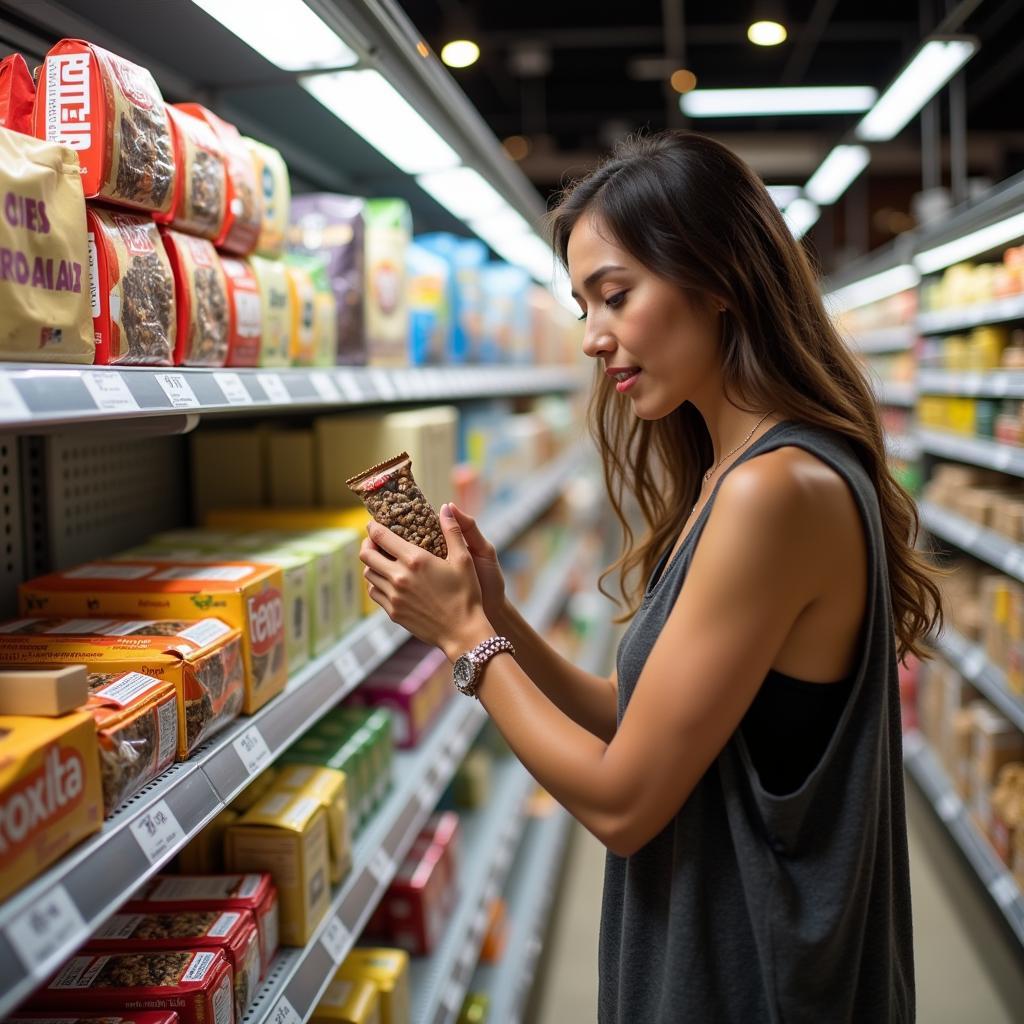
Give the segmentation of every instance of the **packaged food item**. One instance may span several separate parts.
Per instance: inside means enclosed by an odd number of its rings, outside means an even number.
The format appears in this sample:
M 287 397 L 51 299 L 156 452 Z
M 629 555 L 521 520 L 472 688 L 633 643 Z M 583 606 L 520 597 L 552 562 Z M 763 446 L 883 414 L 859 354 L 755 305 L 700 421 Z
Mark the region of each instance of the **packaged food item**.
M 352 980 L 335 977 L 330 984 L 313 1012 L 312 1021 L 318 1024 L 381 1024 L 380 1007 L 380 994 L 377 986 L 370 981 Z
M 217 248 L 239 256 L 247 256 L 255 250 L 261 226 L 261 189 L 252 158 L 236 127 L 199 104 L 185 103 L 176 105 L 178 109 L 205 122 L 216 134 L 222 150 L 227 171 L 227 210 L 222 231 L 215 241 Z
M 248 911 L 200 910 L 165 913 L 127 914 L 119 913 L 110 918 L 92 935 L 83 951 L 90 953 L 140 953 L 172 951 L 184 948 L 195 950 L 221 950 L 233 970 L 236 1020 L 241 1020 L 258 990 L 261 974 L 258 933 L 253 915 Z
M 378 947 L 357 947 L 352 950 L 339 969 L 335 978 L 372 981 L 381 993 L 381 1024 L 409 1024 L 411 1017 L 411 1004 L 409 974 L 409 955 L 403 950 Z
M 410 851 L 410 856 L 414 859 L 421 856 L 431 847 L 436 847 L 442 852 L 438 867 L 442 875 L 443 911 L 446 915 L 451 913 L 454 909 L 458 894 L 461 856 L 461 828 L 458 815 L 451 810 L 433 813 L 416 839 Z
M 327 814 L 330 879 L 333 884 L 339 883 L 351 867 L 351 824 L 349 818 L 346 791 L 346 776 L 343 772 L 324 767 L 297 765 L 286 765 L 281 771 L 274 784 L 275 791 L 301 794 L 316 799 Z
M 489 908 L 487 924 L 481 949 L 480 958 L 483 963 L 494 964 L 500 961 L 507 945 L 508 927 L 507 905 L 504 900 L 499 898 L 492 901 Z
M 216 617 L 241 630 L 246 686 L 242 711 L 251 714 L 283 689 L 287 678 L 282 570 L 272 565 L 238 561 L 219 563 L 159 563 L 154 561 L 148 564 L 124 561 L 94 562 L 32 580 L 20 585 L 20 599 L 23 615 L 37 613 L 50 616 L 143 616 L 157 611 L 168 619 L 190 620 Z
M 527 303 L 527 294 L 531 281 L 529 273 L 521 267 L 495 261 L 481 268 L 481 281 L 484 299 L 483 310 L 483 335 L 481 361 L 487 363 L 512 362 L 530 362 L 532 350 L 529 329 L 529 311 Z
M 72 957 L 43 988 L 36 991 L 29 1004 L 34 1008 L 78 1012 L 96 1009 L 111 1010 L 145 1008 L 149 1010 L 175 1010 L 180 1024 L 234 1024 L 233 971 L 223 952 L 219 949 L 187 950 L 126 953 L 85 953 Z
M 249 261 L 259 286 L 261 309 L 261 345 L 259 366 L 290 366 L 291 336 L 293 316 L 291 295 L 285 265 L 279 261 L 253 256 Z
M 243 142 L 247 147 L 254 163 L 257 179 L 262 192 L 261 227 L 256 250 L 262 256 L 276 258 L 282 255 L 290 213 L 291 191 L 288 170 L 284 160 L 277 150 L 251 138 L 243 137 Z
M 265 975 L 279 944 L 279 918 L 277 893 L 269 872 L 245 874 L 203 875 L 157 875 L 143 886 L 131 901 L 122 908 L 122 913 L 141 913 L 164 914 L 186 911 L 237 911 L 252 913 L 260 936 L 261 976 Z
M 337 341 L 336 302 L 327 273 L 325 257 L 288 253 L 285 258 L 292 289 L 296 318 L 300 321 L 308 315 L 310 326 L 307 330 L 305 324 L 295 323 L 293 331 L 293 362 L 297 358 L 305 359 L 303 365 L 334 366 L 336 359 Z M 296 270 L 300 273 L 293 281 L 292 272 Z M 304 302 L 310 305 L 303 313 Z M 312 287 L 311 296 L 307 290 Z
M 162 229 L 161 234 L 171 265 L 175 284 L 177 328 L 174 361 L 176 365 L 218 367 L 224 366 L 228 356 L 230 331 L 226 276 L 212 242 L 168 229 Z
M 199 831 L 179 853 L 177 859 L 179 870 L 185 874 L 209 874 L 225 872 L 223 852 L 225 832 L 228 826 L 238 820 L 240 813 L 232 808 L 227 808 L 215 816 L 209 824 Z
M 390 787 L 394 746 L 392 742 L 390 712 L 383 709 L 370 709 L 346 704 L 329 711 L 319 719 L 302 739 L 324 740 L 333 745 L 350 742 L 356 746 L 356 771 L 361 765 L 363 773 L 360 785 L 366 795 L 367 815 L 373 812 L 385 798 Z
M 225 859 L 229 868 L 238 872 L 266 866 L 273 877 L 280 903 L 280 932 L 282 945 L 304 946 L 330 906 L 330 881 L 327 816 L 318 799 L 306 795 L 271 790 L 226 831 Z
M 489 800 L 491 789 L 491 777 L 492 761 L 489 755 L 482 749 L 473 749 L 466 756 L 457 771 L 453 783 L 454 799 L 459 808 L 476 809 L 483 806 Z
M 22 1024 L 46 1022 L 50 1024 L 179 1024 L 178 1017 L 174 1010 L 160 1011 L 107 1011 L 99 1010 L 93 1013 L 78 1013 L 63 1011 L 58 1018 L 51 1012 L 40 1011 L 36 1012 L 19 1011 L 16 1016 L 7 1017 L 4 1024 Z
M 36 90 L 34 81 L 23 56 L 17 53 L 12 53 L 0 61 L 0 126 L 27 135 L 33 135 L 32 114 Z
M 228 319 L 228 355 L 226 365 L 232 367 L 249 367 L 259 365 L 262 340 L 262 315 L 259 283 L 251 266 L 247 260 L 223 256 L 221 260 L 227 291 Z
M 447 362 L 450 326 L 449 287 L 450 269 L 447 260 L 414 242 L 408 246 L 406 255 L 407 295 L 409 314 L 408 358 L 410 366 L 440 365 Z
M 346 480 L 350 489 L 360 497 L 375 520 L 399 536 L 441 558 L 447 558 L 448 550 L 437 514 L 424 496 L 413 476 L 411 460 L 406 452 L 402 452 L 392 458 Z
M 175 163 L 168 119 L 162 96 L 151 74 L 143 68 L 83 40 L 67 39 L 58 42 L 47 54 L 40 77 L 34 110 L 35 135 L 77 150 L 82 168 L 85 196 L 154 213 L 169 213 L 174 197 Z
M 0 306 L 4 314 L 0 324 L 0 359 L 92 363 L 95 349 L 89 299 L 89 255 L 81 181 L 77 157 L 73 150 L 0 128 L 0 192 L 6 214 L 0 218 Z
M 0 715 L 57 716 L 69 713 L 84 704 L 88 697 L 88 677 L 85 665 L 75 665 L 62 668 L 31 670 L 0 670 Z M 0 626 L 0 632 L 5 632 L 4 626 Z
M 446 233 L 432 233 L 415 237 L 416 244 L 447 260 L 449 267 L 448 288 L 449 326 L 445 360 L 449 365 L 479 361 L 481 347 L 483 306 L 480 270 L 488 261 L 487 245 L 477 239 L 469 239 Z
M 236 717 L 242 708 L 245 683 L 241 631 L 213 617 L 194 621 L 169 620 L 53 619 L 17 620 L 17 634 L 0 625 L 0 663 L 19 665 L 40 664 L 83 664 L 96 674 L 141 672 L 172 684 L 176 693 L 177 758 L 184 761 L 199 746 Z
M 314 274 L 316 289 L 314 304 L 314 332 L 315 366 L 333 366 L 337 357 L 337 301 L 329 287 L 322 287 Z
M 364 332 L 364 198 L 321 193 L 294 196 L 291 206 L 292 223 L 288 233 L 289 251 L 321 257 L 325 260 L 326 277 L 335 301 L 336 349 L 335 361 L 339 364 L 360 365 L 367 361 L 366 342 Z
M 103 805 L 95 725 L 89 714 L 75 713 L 56 718 L 0 716 L 0 899 L 6 899 L 87 836 L 99 829 L 103 820 Z
M 177 171 L 172 209 L 166 214 L 158 214 L 156 219 L 180 231 L 213 241 L 222 234 L 227 213 L 228 181 L 224 154 L 217 135 L 205 121 L 169 105 L 167 109 L 175 155 Z
M 280 773 L 280 765 L 271 765 L 264 769 L 231 801 L 231 808 L 241 814 L 247 811 L 272 789 Z
M 490 998 L 486 993 L 478 992 L 469 992 L 466 996 L 458 1018 L 457 1024 L 485 1024 L 490 1010 Z
M 403 366 L 408 364 L 407 344 L 409 323 L 405 276 L 406 252 L 411 239 L 411 213 L 407 203 L 400 199 L 369 199 L 364 205 L 365 237 L 365 326 L 368 364 L 384 366 Z
M 291 339 L 291 364 L 299 366 L 316 366 L 315 305 L 316 290 L 311 276 L 306 269 L 286 263 L 285 268 L 291 301 L 292 316 Z
M 148 217 L 90 206 L 87 214 L 92 290 L 93 323 L 96 347 L 95 362 L 105 364 L 172 365 L 177 329 L 173 272 L 156 224 Z
M 446 873 L 442 865 L 444 854 L 439 846 L 431 846 L 407 856 L 382 901 L 386 916 L 388 940 L 413 955 L 428 956 L 435 950 L 443 934 L 446 921 Z

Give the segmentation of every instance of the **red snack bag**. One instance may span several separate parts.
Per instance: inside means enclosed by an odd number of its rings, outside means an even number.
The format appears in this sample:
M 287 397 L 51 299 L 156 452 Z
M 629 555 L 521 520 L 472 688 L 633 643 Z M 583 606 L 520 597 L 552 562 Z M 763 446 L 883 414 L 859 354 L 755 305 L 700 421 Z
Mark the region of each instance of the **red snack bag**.
M 173 273 L 156 224 L 150 218 L 130 213 L 98 208 L 86 208 L 90 261 L 96 270 L 91 276 L 93 316 L 97 364 L 172 365 L 177 329 Z
M 221 262 L 212 242 L 165 228 L 160 232 L 173 271 L 176 299 L 177 326 L 174 365 L 224 367 L 228 354 L 229 324 L 227 285 Z
M 63 1024 L 138 1024 L 179 1024 L 178 1017 L 174 1011 L 120 1011 L 116 1013 L 102 1010 L 94 1013 L 62 1013 L 58 1019 Z M 55 1019 L 53 1013 L 44 1011 L 30 1012 L 17 1011 L 16 1015 L 6 1017 L 5 1024 L 26 1024 L 26 1022 L 46 1022 L 54 1024 Z
M 222 149 L 227 170 L 228 199 L 226 215 L 221 233 L 215 240 L 217 247 L 235 255 L 246 256 L 255 250 L 262 222 L 262 192 L 251 156 L 237 128 L 198 103 L 176 104 L 177 108 L 206 123 L 217 136 Z
M 207 123 L 173 106 L 167 106 L 167 112 L 170 124 L 177 171 L 172 209 L 167 213 L 154 215 L 157 221 L 184 232 L 215 241 L 222 233 L 228 209 L 228 179 L 223 149 L 216 135 Z
M 0 126 L 29 135 L 33 135 L 33 124 L 32 115 L 35 96 L 35 85 L 25 60 L 20 54 L 14 53 L 0 61 Z
M 34 133 L 40 138 L 66 145 L 78 152 L 86 198 L 101 198 L 116 204 L 157 213 L 169 213 L 174 196 L 175 164 L 166 107 L 155 81 L 149 71 L 84 40 L 64 39 L 48 52 L 40 75 L 34 108 Z
M 234 367 L 253 367 L 259 365 L 262 340 L 262 313 L 258 279 L 247 260 L 225 256 L 220 259 L 227 286 L 229 329 L 229 339 L 227 365 Z

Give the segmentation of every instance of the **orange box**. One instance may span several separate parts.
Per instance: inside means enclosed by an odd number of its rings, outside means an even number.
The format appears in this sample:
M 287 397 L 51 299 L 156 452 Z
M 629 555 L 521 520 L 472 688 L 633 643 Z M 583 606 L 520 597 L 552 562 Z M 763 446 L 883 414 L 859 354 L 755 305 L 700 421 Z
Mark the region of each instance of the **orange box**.
M 177 758 L 185 761 L 192 751 L 240 713 L 245 689 L 241 631 L 213 618 L 194 622 L 79 619 L 22 619 L 0 624 L 0 664 L 62 666 L 82 663 L 93 673 L 139 672 L 173 683 L 176 693 L 178 731 Z
M 54 718 L 0 715 L 0 899 L 7 898 L 103 824 L 103 809 L 95 725 L 90 715 L 81 712 Z
M 96 561 L 28 581 L 18 588 L 22 615 L 61 616 L 112 616 L 193 620 L 216 616 L 242 631 L 246 688 L 242 707 L 243 713 L 252 713 L 283 690 L 287 680 L 283 586 L 282 572 L 276 565 L 236 561 L 220 563 L 178 563 L 108 562 Z

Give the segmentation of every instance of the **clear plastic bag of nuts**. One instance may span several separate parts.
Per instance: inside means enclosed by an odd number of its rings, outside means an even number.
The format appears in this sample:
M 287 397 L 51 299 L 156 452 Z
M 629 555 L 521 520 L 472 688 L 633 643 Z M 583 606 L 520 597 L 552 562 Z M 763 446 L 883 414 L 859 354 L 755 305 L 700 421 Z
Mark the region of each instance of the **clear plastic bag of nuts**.
M 423 494 L 413 475 L 411 459 L 407 452 L 403 452 L 348 479 L 345 483 L 362 501 L 376 522 L 388 528 L 398 536 L 442 558 L 447 558 L 448 552 L 438 515 Z

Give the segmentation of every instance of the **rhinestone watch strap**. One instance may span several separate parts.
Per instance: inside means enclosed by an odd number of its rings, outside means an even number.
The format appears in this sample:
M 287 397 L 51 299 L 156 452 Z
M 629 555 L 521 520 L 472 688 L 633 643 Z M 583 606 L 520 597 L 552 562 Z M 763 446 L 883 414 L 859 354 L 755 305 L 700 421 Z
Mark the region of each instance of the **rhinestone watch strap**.
M 477 674 L 473 686 L 474 698 L 482 676 L 482 670 L 484 666 L 491 658 L 500 653 L 508 653 L 515 657 L 515 648 L 510 640 L 501 636 L 494 636 L 482 642 L 469 652 L 469 656 L 477 668 Z

